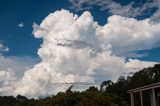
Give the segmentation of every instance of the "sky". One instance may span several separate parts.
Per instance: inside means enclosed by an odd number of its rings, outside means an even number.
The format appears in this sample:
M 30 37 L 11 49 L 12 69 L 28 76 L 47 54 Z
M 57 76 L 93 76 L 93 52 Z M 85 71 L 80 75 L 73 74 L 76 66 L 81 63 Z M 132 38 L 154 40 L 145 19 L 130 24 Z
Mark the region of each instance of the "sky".
M 103 80 L 111 80 L 116 81 L 119 76 L 124 75 L 128 75 L 144 68 L 152 66 L 160 62 L 160 0 L 13 0 L 1 0 L 0 3 L 0 79 L 0 95 L 15 95 L 20 94 L 32 98 L 43 97 L 51 94 L 55 94 L 60 91 L 65 91 L 69 86 L 74 85 L 74 90 L 83 90 L 92 85 L 98 86 Z

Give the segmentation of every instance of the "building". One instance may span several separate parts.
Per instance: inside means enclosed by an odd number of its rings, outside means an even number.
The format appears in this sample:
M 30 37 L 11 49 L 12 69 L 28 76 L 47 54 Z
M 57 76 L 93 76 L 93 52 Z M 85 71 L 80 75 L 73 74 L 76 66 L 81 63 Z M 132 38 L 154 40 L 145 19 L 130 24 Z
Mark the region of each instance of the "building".
M 144 101 L 145 101 L 143 97 L 143 95 L 145 92 L 149 92 L 150 94 L 150 100 L 151 106 L 160 106 L 160 83 L 156 83 L 154 84 L 153 84 L 137 88 L 129 90 L 128 92 L 130 93 L 131 101 L 131 106 L 135 106 L 135 102 L 134 99 L 135 101 L 135 96 L 134 96 L 137 92 L 139 94 L 140 98 L 140 102 L 141 106 L 144 106 Z

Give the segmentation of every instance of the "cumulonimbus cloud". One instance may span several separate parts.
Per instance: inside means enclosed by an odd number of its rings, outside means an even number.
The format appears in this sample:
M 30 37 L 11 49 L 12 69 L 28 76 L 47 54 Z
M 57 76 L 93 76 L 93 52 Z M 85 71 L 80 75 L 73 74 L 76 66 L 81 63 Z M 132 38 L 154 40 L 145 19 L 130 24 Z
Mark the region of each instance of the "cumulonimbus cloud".
M 44 19 L 40 25 L 33 24 L 34 29 L 33 33 L 36 38 L 40 38 L 44 40 L 41 46 L 38 51 L 38 55 L 41 57 L 41 62 L 35 65 L 34 68 L 30 69 L 25 72 L 23 77 L 19 80 L 17 80 L 8 85 L 9 89 L 8 90 L 14 95 L 20 94 L 29 97 L 35 97 L 44 96 L 66 90 L 69 85 L 74 84 L 96 84 L 101 81 L 110 79 L 115 80 L 124 72 L 135 72 L 145 67 L 152 66 L 157 63 L 130 59 L 127 61 L 125 58 L 125 53 L 130 52 L 136 50 L 142 50 L 154 48 L 160 40 L 160 24 L 151 23 L 149 19 L 144 20 L 140 21 L 132 18 L 128 18 L 115 15 L 108 18 L 108 22 L 103 26 L 98 25 L 94 20 L 92 16 L 88 11 L 84 12 L 81 16 L 75 15 L 66 10 L 61 10 L 50 14 Z M 1 90 L 0 93 L 5 94 L 6 90 Z M 84 88 L 79 87 L 78 89 Z M 10 75 L 14 76 L 13 74 Z

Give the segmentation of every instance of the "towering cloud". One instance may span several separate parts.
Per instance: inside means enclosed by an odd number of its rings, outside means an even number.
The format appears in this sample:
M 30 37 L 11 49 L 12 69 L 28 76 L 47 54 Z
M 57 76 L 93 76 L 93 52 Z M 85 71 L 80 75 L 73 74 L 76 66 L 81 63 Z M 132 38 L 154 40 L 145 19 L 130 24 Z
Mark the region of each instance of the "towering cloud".
M 34 97 L 45 96 L 59 91 L 63 91 L 67 89 L 71 84 L 86 84 L 97 84 L 102 81 L 110 79 L 115 80 L 124 72 L 134 72 L 139 70 L 145 67 L 152 66 L 156 63 L 155 62 L 151 62 L 129 59 L 128 62 L 125 58 L 126 53 L 137 50 L 142 50 L 149 49 L 159 46 L 157 45 L 160 40 L 160 24 L 151 23 L 149 19 L 138 21 L 135 19 L 123 17 L 115 15 L 108 18 L 108 23 L 103 26 L 98 25 L 94 20 L 90 12 L 85 12 L 80 16 L 75 15 L 66 10 L 61 10 L 50 14 L 44 19 L 40 25 L 33 24 L 34 29 L 33 33 L 35 38 L 39 38 L 43 39 L 43 43 L 39 49 L 37 54 L 41 57 L 41 62 L 37 64 L 31 69 L 25 72 L 23 77 L 19 80 L 13 82 L 15 83 L 7 86 L 13 89 L 7 89 L 15 95 L 18 94 L 24 95 L 30 97 Z M 1 90 L 1 94 L 6 92 L 6 90 Z M 78 89 L 85 88 L 79 86 Z

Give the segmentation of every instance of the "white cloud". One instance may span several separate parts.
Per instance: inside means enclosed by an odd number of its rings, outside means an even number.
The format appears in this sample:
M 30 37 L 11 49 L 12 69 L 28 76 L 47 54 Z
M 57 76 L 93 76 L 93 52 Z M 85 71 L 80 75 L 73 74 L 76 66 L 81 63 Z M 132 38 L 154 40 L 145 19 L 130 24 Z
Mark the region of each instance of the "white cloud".
M 33 68 L 34 64 L 36 64 L 38 61 L 38 59 L 30 57 L 24 56 L 26 57 L 14 57 L 16 56 L 5 57 L 2 55 L 0 55 L 0 95 L 3 96 L 10 95 L 14 95 L 14 91 L 16 88 L 17 87 L 16 84 L 20 78 L 21 79 L 23 76 L 25 71 L 27 71 L 29 69 Z
M 31 57 L 27 56 L 18 57 L 14 56 L 10 56 L 6 57 L 2 55 L 0 55 L 0 70 L 13 69 L 11 70 L 15 71 L 16 76 L 18 79 L 22 77 L 25 71 L 26 71 L 31 68 L 33 68 L 34 65 L 40 61 L 36 58 Z
M 22 28 L 23 26 L 24 28 L 24 23 L 22 22 L 18 24 L 18 27 Z
M 3 51 L 1 52 L 5 51 L 5 52 L 9 51 L 9 48 L 8 47 L 1 44 L 0 45 L 0 52 Z
M 29 57 L 13 57 L 15 56 L 9 57 L 5 57 L 2 55 L 0 55 L 0 94 L 1 96 L 12 95 L 14 91 L 16 88 L 16 84 L 19 79 L 23 77 L 24 72 L 33 67 L 33 65 L 37 63 L 38 62 L 37 59 Z
M 104 26 L 99 28 L 98 30 L 100 35 L 102 36 L 102 39 L 104 43 L 108 44 L 108 43 L 112 45 L 112 50 L 115 54 L 120 55 L 122 55 L 128 52 L 138 50 L 143 50 L 159 47 L 160 35 L 159 36 L 160 30 L 160 24 L 156 24 L 150 23 L 150 19 L 146 19 L 141 21 L 135 20 L 137 19 L 123 17 L 115 15 L 108 17 L 108 24 L 104 25 Z
M 150 64 L 153 64 L 153 62 L 143 61 L 143 62 L 139 60 L 136 59 L 132 60 L 134 59 L 129 59 L 128 63 L 127 61 L 126 64 L 126 68 L 127 68 L 129 72 L 135 72 L 140 70 L 144 68 L 145 67 L 151 67 L 152 65 Z M 155 65 L 156 63 L 157 62 L 154 63 Z
M 12 94 L 13 90 L 13 85 L 14 85 L 16 80 L 16 76 L 13 70 L 9 69 L 5 69 L 7 70 L 0 70 L 0 95 L 3 96 L 4 96 Z
M 93 83 L 102 82 L 100 81 L 111 79 L 115 81 L 123 72 L 134 72 L 149 66 L 153 66 L 156 62 L 150 62 L 130 59 L 127 63 L 124 54 L 136 50 L 141 50 L 153 48 L 158 46 L 156 45 L 160 40 L 160 24 L 149 23 L 149 19 L 138 21 L 136 19 L 123 17 L 115 15 L 109 17 L 108 22 L 103 26 L 98 25 L 98 23 L 94 21 L 92 16 L 89 12 L 85 12 L 80 16 L 75 15 L 65 10 L 61 10 L 50 14 L 45 18 L 39 26 L 35 24 L 33 25 L 34 29 L 33 33 L 36 38 L 43 38 L 43 43 L 39 49 L 37 54 L 41 57 L 41 62 L 37 64 L 31 69 L 27 70 L 24 74 L 24 76 L 13 85 L 9 85 L 7 90 L 1 90 L 1 95 L 8 91 L 15 95 L 19 94 L 24 95 L 28 97 L 35 97 L 48 95 L 59 91 L 63 91 L 67 89 L 71 84 Z

